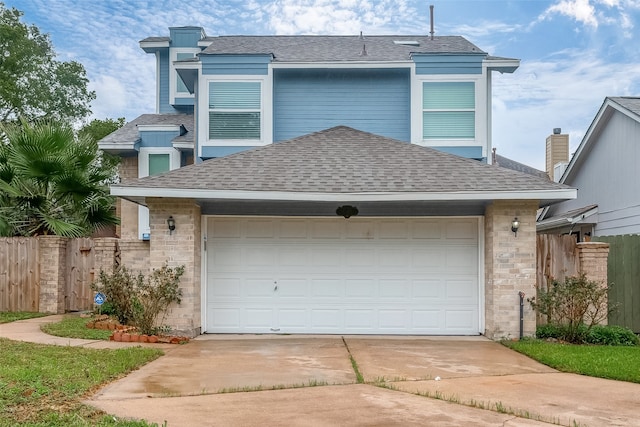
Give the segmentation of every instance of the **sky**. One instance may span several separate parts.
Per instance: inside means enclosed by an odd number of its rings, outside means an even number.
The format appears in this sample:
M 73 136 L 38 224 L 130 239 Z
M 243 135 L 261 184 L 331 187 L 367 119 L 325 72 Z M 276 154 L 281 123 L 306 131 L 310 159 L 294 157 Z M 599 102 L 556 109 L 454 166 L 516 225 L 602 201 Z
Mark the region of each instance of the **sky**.
M 155 112 L 155 57 L 140 50 L 138 41 L 150 36 L 169 36 L 169 26 L 202 26 L 208 36 L 225 35 L 288 35 L 301 34 L 344 35 L 371 34 L 416 35 L 429 33 L 429 4 L 434 5 L 435 35 L 461 35 L 491 55 L 521 59 L 521 64 L 514 74 L 493 74 L 493 144 L 499 154 L 542 170 L 545 166 L 545 139 L 557 127 L 570 136 L 570 152 L 575 151 L 606 96 L 640 96 L 640 0 L 281 0 L 148 0 L 0 0 L 24 12 L 23 22 L 34 24 L 49 35 L 60 60 L 76 60 L 83 64 L 97 99 L 92 103 L 93 119 L 125 117 L 128 122 L 142 114 Z

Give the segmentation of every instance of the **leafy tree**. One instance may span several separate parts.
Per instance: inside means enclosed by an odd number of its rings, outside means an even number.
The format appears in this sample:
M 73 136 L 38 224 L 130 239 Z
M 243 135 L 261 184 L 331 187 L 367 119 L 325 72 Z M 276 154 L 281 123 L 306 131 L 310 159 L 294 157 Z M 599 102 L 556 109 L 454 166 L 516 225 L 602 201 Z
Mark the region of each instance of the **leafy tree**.
M 72 127 L 51 121 L 43 121 L 32 124 L 24 122 L 4 124 L 0 129 L 2 136 L 0 140 L 0 236 L 32 236 L 49 234 L 70 237 L 89 235 L 96 229 L 119 223 L 112 208 L 115 200 L 109 194 L 108 184 L 113 181 L 117 171 L 117 159 L 98 150 L 97 142 L 84 136 L 77 138 Z
M 90 103 L 95 97 L 95 92 L 87 90 L 88 79 L 83 65 L 75 61 L 63 62 L 55 60 L 56 54 L 48 35 L 42 34 L 36 26 L 21 22 L 22 12 L 14 8 L 8 9 L 0 1 L 0 122 L 6 122 L 18 119 L 32 120 L 45 117 L 66 122 L 73 122 L 87 116 L 90 112 Z
M 122 117 L 117 119 L 112 119 L 108 118 L 104 120 L 96 119 L 92 120 L 91 122 L 84 125 L 78 132 L 78 137 L 88 137 L 94 141 L 98 141 L 125 125 L 125 118 Z

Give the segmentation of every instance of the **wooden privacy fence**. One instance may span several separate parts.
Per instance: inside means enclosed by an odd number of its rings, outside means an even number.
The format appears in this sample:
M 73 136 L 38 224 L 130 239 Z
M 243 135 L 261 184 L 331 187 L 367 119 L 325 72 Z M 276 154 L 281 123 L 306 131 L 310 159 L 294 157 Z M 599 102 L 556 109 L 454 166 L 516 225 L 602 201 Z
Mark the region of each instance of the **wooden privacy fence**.
M 76 311 L 93 309 L 93 293 L 90 286 L 100 269 L 108 270 L 116 264 L 118 255 L 118 240 L 114 238 L 83 238 L 71 239 L 55 236 L 40 236 L 31 238 L 14 237 L 10 238 L 0 238 L 0 311 L 35 311 L 51 313 L 62 313 L 66 311 Z
M 28 311 L 35 312 L 39 311 L 39 280 L 40 282 L 38 255 L 38 239 L 17 237 L 15 238 L 0 238 L 0 311 Z
M 554 280 L 563 282 L 566 277 L 579 275 L 584 273 L 588 280 L 595 281 L 604 285 L 610 283 L 607 277 L 607 262 L 609 250 L 609 244 L 601 242 L 585 242 L 577 243 L 574 236 L 564 235 L 537 235 L 537 276 L 536 283 L 537 289 L 547 290 Z M 538 323 L 544 323 L 544 319 L 538 315 Z
M 640 333 L 640 235 L 624 235 L 620 236 L 602 236 L 594 237 L 593 240 L 608 243 L 610 247 L 608 266 L 608 280 L 611 285 L 609 292 L 609 302 L 614 303 L 619 303 L 619 307 L 609 318 L 609 323 L 631 328 L 635 333 Z

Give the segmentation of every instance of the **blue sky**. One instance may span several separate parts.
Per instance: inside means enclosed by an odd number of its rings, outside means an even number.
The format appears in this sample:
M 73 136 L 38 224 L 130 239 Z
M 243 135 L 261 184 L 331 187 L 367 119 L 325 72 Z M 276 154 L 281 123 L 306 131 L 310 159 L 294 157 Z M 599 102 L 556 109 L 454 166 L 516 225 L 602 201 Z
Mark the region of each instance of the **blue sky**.
M 50 35 L 60 60 L 74 59 L 82 63 L 87 70 L 91 88 L 98 94 L 91 107 L 96 118 L 114 118 L 124 116 L 128 120 L 155 110 L 155 59 L 139 48 L 138 41 L 149 36 L 168 36 L 168 26 L 201 25 L 209 36 L 248 34 L 360 34 L 427 34 L 429 30 L 429 3 L 435 6 L 435 35 L 462 35 L 491 55 L 521 59 L 521 67 L 513 74 L 493 74 L 493 143 L 499 154 L 544 170 L 544 140 L 557 126 L 570 135 L 571 151 L 575 150 L 606 96 L 640 96 L 640 0 L 349 0 L 194 0 L 186 1 L 164 0 L 4 0 L 6 7 L 15 7 L 26 13 L 22 20 L 35 25 Z

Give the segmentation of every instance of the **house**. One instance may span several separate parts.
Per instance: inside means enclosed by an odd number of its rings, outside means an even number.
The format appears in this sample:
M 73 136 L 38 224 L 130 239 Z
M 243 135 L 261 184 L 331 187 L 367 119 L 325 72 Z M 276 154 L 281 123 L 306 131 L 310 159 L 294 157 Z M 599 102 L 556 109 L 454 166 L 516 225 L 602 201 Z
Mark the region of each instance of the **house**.
M 152 37 L 139 42 L 143 49 L 157 58 L 157 113 L 142 116 L 100 141 L 100 147 L 122 156 L 121 181 L 111 189 L 120 199 L 122 264 L 146 269 L 163 264 L 186 265 L 182 304 L 171 309 L 167 324 L 186 333 L 296 333 L 482 335 L 497 339 L 519 335 L 519 291 L 534 294 L 536 273 L 535 221 L 537 208 L 577 196 L 574 188 L 491 164 L 491 78 L 493 71 L 513 73 L 520 61 L 491 56 L 460 36 L 207 36 L 200 27 L 170 28 L 170 37 Z M 535 315 L 526 307 L 523 333 L 530 335 L 535 331 Z
M 560 148 L 554 147 L 555 152 L 564 152 L 564 158 L 560 157 L 560 167 L 556 172 L 556 181 L 579 189 L 577 198 L 564 201 L 548 207 L 541 214 L 537 226 L 538 231 L 543 233 L 564 234 L 575 234 L 580 242 L 593 236 L 609 236 L 629 234 L 640 234 L 640 192 L 637 185 L 640 180 L 637 163 L 640 158 L 640 97 L 606 97 L 601 107 L 569 163 L 568 141 L 559 140 Z M 547 160 L 547 167 L 559 164 L 554 160 Z

